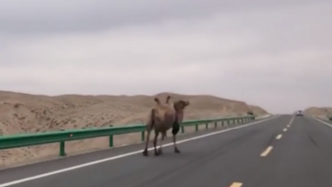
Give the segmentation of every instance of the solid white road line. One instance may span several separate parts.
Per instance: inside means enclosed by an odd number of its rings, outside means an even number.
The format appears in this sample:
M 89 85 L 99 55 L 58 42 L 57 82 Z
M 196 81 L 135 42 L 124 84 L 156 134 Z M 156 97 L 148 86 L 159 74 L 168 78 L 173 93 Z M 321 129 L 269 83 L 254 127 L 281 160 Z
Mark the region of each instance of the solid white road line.
M 94 165 L 105 162 L 122 158 L 137 154 L 142 154 L 142 150 L 138 150 L 138 151 L 131 152 L 111 157 L 86 163 L 54 171 L 42 174 L 29 177 L 9 182 L 1 184 L 0 183 L 0 187 L 6 187 L 21 183 L 22 183 L 33 180 L 38 179 L 57 174 L 62 173 L 69 171 L 78 169 L 89 166 Z M 203 135 L 190 138 L 179 141 L 177 141 L 177 144 L 181 144 L 187 142 L 215 135 L 234 130 L 243 128 L 257 124 L 274 119 L 281 116 L 275 116 L 270 118 L 269 118 L 244 125 L 214 132 Z M 173 146 L 173 143 L 167 143 L 169 144 L 164 144 L 163 147 L 172 146 Z M 153 147 L 148 149 L 149 150 L 153 150 Z
M 317 118 L 312 118 L 319 122 L 332 128 L 332 124 L 328 123 Z

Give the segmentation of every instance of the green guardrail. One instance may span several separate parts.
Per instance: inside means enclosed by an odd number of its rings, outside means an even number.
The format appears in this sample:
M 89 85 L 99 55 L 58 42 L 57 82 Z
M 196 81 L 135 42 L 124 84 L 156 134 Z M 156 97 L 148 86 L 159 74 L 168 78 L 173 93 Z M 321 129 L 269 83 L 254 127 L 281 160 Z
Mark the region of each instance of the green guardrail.
M 113 147 L 113 143 L 114 135 L 126 134 L 131 133 L 141 133 L 141 141 L 144 142 L 146 129 L 144 124 L 138 124 L 136 125 L 132 125 L 103 127 L 95 128 L 77 129 L 73 129 L 54 131 L 35 133 L 27 133 L 11 135 L 0 136 L 0 149 L 6 149 L 23 147 L 30 146 L 53 143 L 60 143 L 59 150 L 59 156 L 66 156 L 65 149 L 65 142 L 70 141 L 86 139 L 100 137 L 109 136 L 109 147 Z M 181 124 L 181 133 L 185 133 L 185 127 L 191 126 L 195 126 L 195 131 L 199 130 L 198 125 L 205 125 L 205 128 L 208 129 L 210 123 L 214 123 L 215 129 L 220 123 L 223 127 L 225 125 L 236 124 L 246 122 L 255 119 L 255 116 L 245 116 L 241 117 L 236 117 L 215 119 L 197 120 L 186 121 Z

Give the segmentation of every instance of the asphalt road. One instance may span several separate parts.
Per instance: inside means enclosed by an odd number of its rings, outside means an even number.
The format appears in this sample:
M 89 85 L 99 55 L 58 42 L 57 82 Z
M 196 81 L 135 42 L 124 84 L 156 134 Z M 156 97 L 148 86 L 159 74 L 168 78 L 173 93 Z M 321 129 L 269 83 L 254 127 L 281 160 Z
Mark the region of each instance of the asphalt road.
M 172 146 L 164 147 L 164 155 L 156 157 L 151 153 L 149 157 L 142 157 L 142 145 L 136 145 L 64 159 L 56 160 L 38 164 L 0 171 L 0 187 L 10 186 L 15 187 L 127 187 L 201 187 L 205 186 L 216 187 L 332 187 L 332 128 L 312 119 L 304 117 L 282 116 L 262 122 L 232 130 L 225 130 L 220 134 L 208 135 L 211 131 L 203 133 L 207 136 L 194 140 L 191 135 L 181 137 L 189 140 L 178 145 L 182 152 L 178 154 L 173 153 Z M 77 167 L 67 171 L 63 170 L 56 173 L 48 173 L 55 170 L 66 168 L 94 160 L 98 160 L 135 151 L 139 149 L 139 153 L 124 157 L 93 164 L 85 167 Z M 38 176 L 29 179 L 25 177 Z M 47 172 L 45 176 L 39 175 Z M 8 183 L 15 180 L 16 183 Z

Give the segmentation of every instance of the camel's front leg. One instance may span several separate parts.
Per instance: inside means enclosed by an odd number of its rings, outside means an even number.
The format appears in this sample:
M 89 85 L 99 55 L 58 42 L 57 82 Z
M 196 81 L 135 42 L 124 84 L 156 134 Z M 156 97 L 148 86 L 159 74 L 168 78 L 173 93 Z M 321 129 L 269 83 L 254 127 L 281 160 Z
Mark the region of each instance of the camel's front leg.
M 155 156 L 159 156 L 160 154 L 158 150 L 157 149 L 157 141 L 159 133 L 159 131 L 155 131 L 154 144 L 154 150 Z
M 173 135 L 173 140 L 174 152 L 176 153 L 180 153 L 180 151 L 177 146 L 176 141 L 176 135 Z
M 180 124 L 176 121 L 173 125 L 172 133 L 173 135 L 173 140 L 174 152 L 176 153 L 180 153 L 180 152 L 177 146 L 176 141 L 176 136 L 180 129 Z

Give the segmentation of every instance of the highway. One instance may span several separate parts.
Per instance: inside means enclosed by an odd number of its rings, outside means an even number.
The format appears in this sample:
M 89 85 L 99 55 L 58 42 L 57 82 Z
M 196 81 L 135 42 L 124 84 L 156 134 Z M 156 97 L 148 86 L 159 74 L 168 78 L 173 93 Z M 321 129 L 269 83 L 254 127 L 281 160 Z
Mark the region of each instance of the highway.
M 151 152 L 150 157 L 144 157 L 141 153 L 143 149 L 143 144 L 134 145 L 81 155 L 35 164 L 0 171 L 0 187 L 119 187 L 247 187 L 332 187 L 332 127 L 310 118 L 304 117 L 294 117 L 290 115 L 283 115 L 257 121 L 253 124 L 242 125 L 226 129 L 208 130 L 190 134 L 179 137 L 179 148 L 182 152 L 178 154 L 173 153 L 172 146 L 163 147 L 164 154 L 156 158 Z

